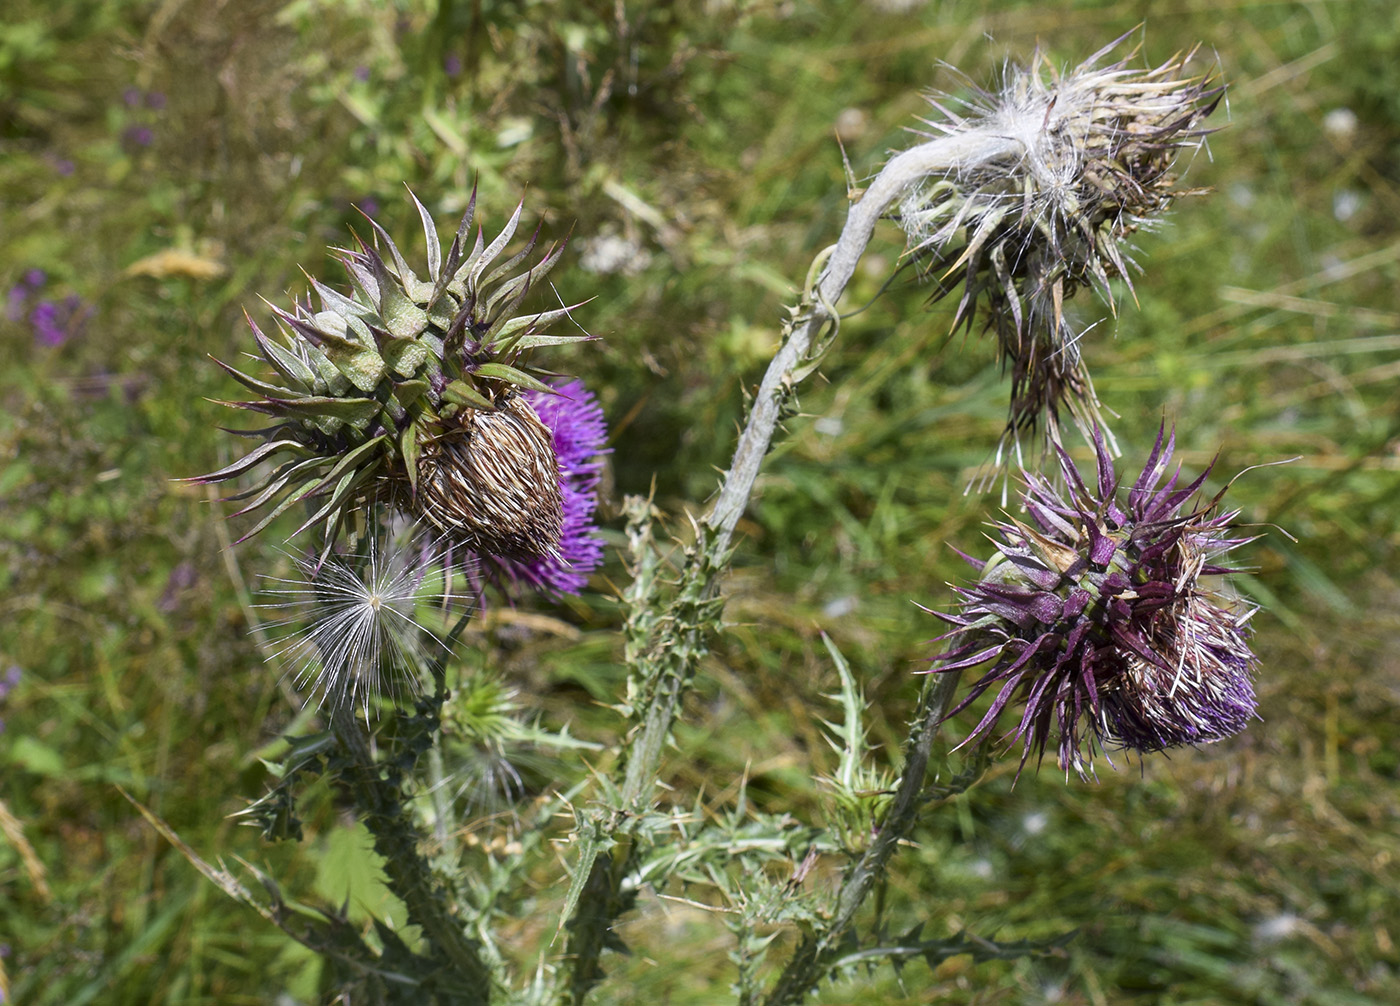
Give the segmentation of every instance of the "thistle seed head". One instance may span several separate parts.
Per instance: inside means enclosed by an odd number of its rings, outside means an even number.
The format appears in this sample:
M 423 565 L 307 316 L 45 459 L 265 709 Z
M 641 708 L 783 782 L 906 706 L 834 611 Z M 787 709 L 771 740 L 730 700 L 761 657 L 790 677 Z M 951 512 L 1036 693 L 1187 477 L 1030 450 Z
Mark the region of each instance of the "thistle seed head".
M 295 666 L 296 684 L 316 697 L 318 705 L 334 709 L 360 707 L 367 720 L 376 700 L 418 693 L 421 677 L 435 650 L 447 645 L 425 618 L 430 611 L 459 609 L 467 597 L 452 588 L 454 582 L 465 582 L 473 572 L 445 558 L 440 543 L 413 530 L 370 519 L 364 539 L 354 551 L 336 551 L 321 561 L 309 553 L 295 558 L 296 574 L 290 578 L 270 577 L 262 590 L 265 601 L 258 606 L 277 612 L 269 627 L 278 639 L 278 656 Z
M 1141 754 L 1220 740 L 1242 730 L 1256 712 L 1252 681 L 1258 662 L 1249 647 L 1251 609 L 1212 582 L 1232 571 L 1217 560 L 1253 538 L 1239 536 L 1232 524 L 1238 512 L 1220 512 L 1219 498 L 1191 502 L 1209 472 L 1182 486 L 1179 468 L 1163 482 L 1174 444 L 1161 431 L 1145 469 L 1123 497 L 1103 436 L 1095 436 L 1098 469 L 1095 487 L 1088 487 L 1063 448 L 1056 448 L 1066 489 L 1062 494 L 1046 477 L 1026 473 L 1023 501 L 1031 523 L 1011 518 L 995 526 L 997 551 L 974 586 L 959 589 L 961 610 L 941 617 L 955 626 L 930 670 L 945 673 L 991 664 L 948 715 L 952 716 L 992 689 L 994 701 L 964 743 L 982 743 L 1014 704 L 1023 707 L 1007 739 L 1022 746 L 1021 768 L 1033 752 L 1042 759 L 1052 733 L 1058 734 L 1058 764 L 1084 777 L 1096 749 L 1124 749 Z
M 977 91 L 961 113 L 939 98 L 931 101 L 944 119 L 925 123 L 938 135 L 976 130 L 1020 140 L 1021 153 L 1012 160 L 994 161 L 926 181 L 903 201 L 899 216 L 913 254 L 937 277 L 936 301 L 963 285 L 954 325 L 971 327 L 978 312 L 996 333 L 1000 356 L 1012 372 L 1013 397 L 1006 438 L 1041 425 L 1052 438 L 1061 408 L 1087 433 L 1102 425 L 1097 401 L 1077 345 L 1079 333 L 1063 308 L 1080 286 L 1091 285 L 1113 306 L 1109 280 L 1120 276 L 1131 285 L 1132 262 L 1125 244 L 1136 229 L 1152 225 L 1182 191 L 1171 168 L 1179 152 L 1199 148 L 1207 131 L 1198 124 L 1215 108 L 1224 91 L 1209 77 L 1183 76 L 1193 52 L 1170 59 L 1154 69 L 1130 68 L 1136 49 L 1114 63 L 1100 66 L 1121 38 L 1067 73 L 1059 73 L 1039 50 L 1027 67 L 1009 66 L 998 92 Z

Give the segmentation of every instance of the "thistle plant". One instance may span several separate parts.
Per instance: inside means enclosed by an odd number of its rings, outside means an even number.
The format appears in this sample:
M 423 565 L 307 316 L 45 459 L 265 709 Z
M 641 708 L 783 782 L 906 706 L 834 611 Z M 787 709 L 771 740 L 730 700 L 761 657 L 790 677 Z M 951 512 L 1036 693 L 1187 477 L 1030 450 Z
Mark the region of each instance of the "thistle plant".
M 1057 734 L 1060 763 L 1083 774 L 1097 749 L 1152 751 L 1224 738 L 1254 715 L 1248 608 L 1206 582 L 1227 572 L 1220 559 L 1245 541 L 1218 500 L 1191 502 L 1206 477 L 1165 476 L 1175 441 L 1162 437 L 1124 497 L 1081 352 L 1062 305 L 1082 284 L 1106 291 L 1132 264 L 1122 242 L 1172 202 L 1174 154 L 1195 145 L 1219 91 L 1182 74 L 1184 57 L 1144 72 L 1102 63 L 1108 49 L 1063 76 L 1043 57 L 888 161 L 852 206 L 838 242 L 817 256 L 757 393 L 714 501 L 676 546 L 658 540 L 655 502 L 636 496 L 623 501 L 628 582 L 619 590 L 626 689 L 611 703 L 619 718 L 615 742 L 584 765 L 559 760 L 547 790 L 489 821 L 473 816 L 471 751 L 488 754 L 493 788 L 524 795 L 505 748 L 514 741 L 565 754 L 582 746 L 567 733 L 517 719 L 512 684 L 464 669 L 459 658 L 466 617 L 425 620 L 416 580 L 381 579 L 393 519 L 416 519 L 434 543 L 445 595 L 464 579 L 470 596 L 536 590 L 547 598 L 580 591 L 602 558 L 592 521 L 607 430 L 598 403 L 579 383 L 534 368 L 530 352 L 586 338 L 548 332 L 571 308 L 518 313 L 526 295 L 560 259 L 557 246 L 525 269 L 536 240 L 504 260 L 520 211 L 493 242 L 469 244 L 470 207 L 444 257 L 428 210 L 414 198 L 427 239 L 427 278 L 420 279 L 373 220 L 374 242 L 339 254 L 354 290 L 346 295 L 311 281 L 322 308 L 275 309 L 275 338 L 251 324 L 266 379 L 225 368 L 259 397 L 231 405 L 274 417 L 254 451 L 203 481 L 254 476 L 242 512 L 263 512 L 247 538 L 301 502 L 316 550 L 300 567 L 315 601 L 337 593 L 349 602 L 302 637 L 334 671 L 320 681 L 330 719 L 326 733 L 291 739 L 271 790 L 247 812 L 271 839 L 300 835 L 298 792 L 318 776 L 336 783 L 374 837 L 389 883 L 423 936 L 412 944 L 382 921 L 370 939 L 336 912 L 297 917 L 273 880 L 255 872 L 268 898 L 186 850 L 207 876 L 333 962 L 341 994 L 379 1003 L 587 1003 L 625 943 L 618 927 L 646 888 L 705 891 L 734 934 L 738 1003 L 800 1004 L 824 980 L 880 960 L 1017 957 L 1054 951 L 1065 939 L 1016 943 L 892 935 L 859 916 L 926 811 L 976 782 L 993 753 L 983 741 L 1017 700 L 1022 766 Z M 720 812 L 663 796 L 662 757 L 723 613 L 721 585 L 764 456 L 839 327 L 837 303 L 881 220 L 894 216 L 907 231 L 914 257 L 964 285 L 954 327 L 985 316 L 1012 371 L 1010 436 L 1044 421 L 1066 487 L 1035 471 L 1025 474 L 1028 523 L 1008 514 L 979 583 L 965 588 L 942 654 L 924 677 L 899 759 L 871 748 L 860 675 L 827 640 L 840 685 L 829 733 L 839 765 L 821 778 L 825 826 L 755 810 L 740 779 L 734 804 Z M 996 687 L 992 707 L 973 730 L 963 771 L 928 779 L 937 736 L 947 718 Z M 504 945 L 519 915 L 540 913 L 540 877 L 552 869 L 559 895 L 547 936 L 532 951 Z M 1092 486 L 1079 477 L 1055 418 L 1064 407 L 1091 432 L 1099 469 Z M 370 705 L 377 670 L 420 685 Z M 784 963 L 768 960 L 780 928 L 802 933 Z M 952 704 L 963 671 L 990 663 L 963 703 Z M 416 646 L 378 633 L 393 626 L 414 635 Z M 352 638 L 365 662 L 343 659 Z

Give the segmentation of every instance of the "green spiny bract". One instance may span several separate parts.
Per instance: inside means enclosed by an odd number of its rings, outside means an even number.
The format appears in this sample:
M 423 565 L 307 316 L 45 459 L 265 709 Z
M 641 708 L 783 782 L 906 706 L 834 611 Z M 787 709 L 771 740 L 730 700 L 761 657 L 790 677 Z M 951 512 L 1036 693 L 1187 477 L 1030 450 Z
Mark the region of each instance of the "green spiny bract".
M 445 258 L 430 214 L 411 192 L 426 235 L 427 276 L 416 276 L 386 232 L 371 219 L 376 245 L 337 251 L 354 287 L 349 297 L 311 279 L 321 310 L 296 302 L 290 312 L 273 306 L 279 331 L 271 338 L 248 319 L 260 352 L 254 357 L 277 374 L 272 384 L 219 363 L 260 398 L 224 404 L 274 417 L 274 426 L 235 432 L 263 442 L 237 462 L 197 479 L 209 483 L 225 482 L 270 462 L 272 466 L 253 488 L 230 498 L 250 501 L 238 513 L 266 510 L 245 540 L 296 503 L 305 502 L 310 514 L 296 533 L 318 525 L 327 550 L 353 513 L 382 502 L 427 521 L 452 543 L 474 551 L 528 560 L 557 550 L 563 516 L 558 464 L 550 434 L 518 391 L 549 389 L 521 359 L 534 348 L 583 341 L 589 336 L 545 334 L 570 308 L 516 315 L 528 291 L 559 261 L 563 244 L 552 246 L 533 266 L 517 271 L 534 250 L 538 231 L 519 254 L 497 262 L 517 228 L 521 206 L 489 246 L 479 230 L 471 252 L 465 251 L 477 198 L 474 192 Z

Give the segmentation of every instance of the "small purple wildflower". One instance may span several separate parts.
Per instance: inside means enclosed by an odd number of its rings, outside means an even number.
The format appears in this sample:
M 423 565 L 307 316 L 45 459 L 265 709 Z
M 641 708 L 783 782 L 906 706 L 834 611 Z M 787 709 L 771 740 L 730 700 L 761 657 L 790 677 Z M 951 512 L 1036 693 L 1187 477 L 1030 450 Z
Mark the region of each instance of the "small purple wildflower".
M 1083 778 L 1096 750 L 1123 749 L 1141 754 L 1216 741 L 1240 732 L 1257 713 L 1252 680 L 1259 662 L 1248 646 L 1253 609 L 1201 581 L 1234 571 L 1217 560 L 1254 538 L 1239 536 L 1233 522 L 1239 511 L 1218 511 L 1219 496 L 1189 505 L 1210 471 L 1181 487 L 1179 467 L 1163 482 L 1175 442 L 1161 430 L 1147 464 L 1119 504 L 1119 481 L 1102 433 L 1096 430 L 1097 486 L 1090 489 L 1063 448 L 1056 446 L 1066 490 L 1062 495 L 1047 477 L 1026 473 L 1023 501 L 1033 526 L 1010 517 L 996 526 L 998 550 L 974 586 L 957 589 L 962 599 L 959 613 L 939 616 L 955 626 L 930 671 L 946 673 L 992 664 L 948 715 L 956 714 L 995 686 L 996 698 L 963 744 L 981 744 L 1014 701 L 1025 706 L 1007 739 L 1022 746 L 1021 770 L 1034 750 L 1039 765 L 1053 729 L 1058 735 L 1058 764 Z
M 61 177 L 69 177 L 74 173 L 75 169 L 74 162 L 68 159 L 58 159 L 54 164 L 54 171 Z
M 358 65 L 353 72 L 353 75 L 356 80 L 362 83 L 370 81 L 371 73 L 370 68 L 364 65 Z
M 18 322 L 24 317 L 25 309 L 29 293 L 23 284 L 15 284 L 7 293 L 7 297 L 5 317 L 9 322 Z
M 143 93 L 140 89 L 134 86 L 130 86 L 123 90 L 123 101 L 129 107 L 137 107 L 142 102 Z
M 150 146 L 154 139 L 154 132 L 149 126 L 141 125 L 133 125 L 126 128 L 123 132 L 122 137 L 124 144 L 131 148 L 144 148 Z
M 485 573 L 504 587 L 524 587 L 555 596 L 581 593 L 591 573 L 603 563 L 603 545 L 596 532 L 594 517 L 608 431 L 601 404 L 579 379 L 555 383 L 553 393 L 527 391 L 522 394 L 553 436 L 553 444 L 560 468 L 560 485 L 563 503 L 563 522 L 557 554 L 526 561 L 486 555 L 480 556 Z
M 52 301 L 42 301 L 36 307 L 30 317 L 37 342 L 48 347 L 57 347 L 66 341 L 66 334 L 63 330 L 58 315 L 59 305 Z
M 60 302 L 48 300 L 40 301 L 31 312 L 29 319 L 34 332 L 35 341 L 42 346 L 53 348 L 63 345 L 69 338 L 80 333 L 91 310 L 77 294 L 71 294 Z
M 444 59 L 444 71 L 447 77 L 451 78 L 455 78 L 462 72 L 463 66 L 461 58 L 455 54 L 447 54 Z
M 44 285 L 47 279 L 46 273 L 42 269 L 32 268 L 25 273 L 20 282 L 13 286 L 7 293 L 6 320 L 13 322 L 20 321 L 24 316 L 31 294 Z
M 361 212 L 367 216 L 372 217 L 376 216 L 379 211 L 379 205 L 376 199 L 372 197 L 366 197 L 355 204 Z
M 146 104 L 148 108 L 155 110 L 164 110 L 167 100 L 164 92 L 154 91 L 146 94 Z

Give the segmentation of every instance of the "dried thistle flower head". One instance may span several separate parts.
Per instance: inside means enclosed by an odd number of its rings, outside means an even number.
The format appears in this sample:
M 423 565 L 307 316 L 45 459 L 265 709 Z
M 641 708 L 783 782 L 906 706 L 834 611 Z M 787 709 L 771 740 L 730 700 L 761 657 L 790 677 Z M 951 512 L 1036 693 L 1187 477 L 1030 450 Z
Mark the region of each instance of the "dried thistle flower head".
M 558 468 L 549 435 L 520 392 L 550 390 L 524 360 L 533 348 L 583 341 L 587 335 L 545 335 L 571 308 L 519 315 L 515 312 L 529 291 L 558 262 L 563 246 L 556 246 L 523 272 L 538 235 L 513 257 L 499 261 L 517 228 L 521 207 L 489 245 L 479 229 L 470 247 L 475 192 L 445 257 L 430 215 L 413 194 L 426 238 L 427 276 L 418 278 L 384 230 L 371 219 L 376 243 L 338 253 L 354 288 L 348 296 L 312 280 L 322 309 L 296 303 L 291 311 L 274 308 L 280 330 L 269 338 L 249 319 L 260 352 L 254 357 L 275 373 L 274 383 L 224 367 L 259 398 L 225 404 L 274 417 L 273 426 L 241 433 L 263 442 L 242 459 L 198 480 L 223 483 L 269 463 L 256 487 L 232 498 L 252 500 L 239 512 L 264 511 L 249 538 L 298 501 L 306 503 L 311 514 L 299 530 L 319 526 L 326 555 L 349 516 L 381 502 L 428 521 L 453 543 L 471 551 L 525 558 L 557 554 L 563 520 Z
M 1124 39 L 1120 38 L 1068 73 L 1059 73 L 1038 50 L 1028 67 L 1009 66 L 998 92 L 978 91 L 963 115 L 937 99 L 932 102 L 945 119 L 926 123 L 941 136 L 977 131 L 1019 139 L 1021 151 L 1015 157 L 928 179 L 902 202 L 899 218 L 914 254 L 937 276 L 937 300 L 963 284 L 954 327 L 972 325 L 978 310 L 997 337 L 999 353 L 1012 374 L 1012 402 L 1004 442 L 1038 426 L 1055 439 L 1060 409 L 1066 410 L 1086 434 L 1102 425 L 1098 403 L 1077 343 L 1081 334 L 1065 314 L 1064 304 L 1083 284 L 1092 286 L 1113 306 L 1109 279 L 1120 276 L 1131 285 L 1131 260 L 1124 244 L 1137 228 L 1150 226 L 1182 192 L 1171 169 L 1179 152 L 1198 148 L 1207 132 L 1199 123 L 1215 108 L 1224 91 L 1209 77 L 1182 75 L 1194 52 L 1174 57 L 1152 70 L 1129 67 L 1137 48 L 1113 64 L 1099 65 Z
M 1238 513 L 1218 510 L 1219 497 L 1190 503 L 1209 472 L 1182 486 L 1179 468 L 1163 482 L 1175 441 L 1161 432 L 1145 467 L 1122 500 L 1111 457 L 1101 434 L 1095 437 L 1098 471 L 1095 486 L 1086 485 L 1063 447 L 1057 451 L 1066 488 L 1062 495 L 1045 476 L 1026 474 L 1023 500 L 1031 524 L 1011 518 L 995 526 L 997 551 L 974 586 L 957 589 L 963 601 L 957 614 L 939 615 L 955 626 L 930 670 L 945 673 L 991 664 L 949 716 L 963 710 L 986 691 L 995 690 L 993 702 L 964 743 L 981 743 L 1015 703 L 1023 705 L 1010 740 L 1022 746 L 1021 767 L 1034 751 L 1039 762 L 1053 733 L 1057 733 L 1059 766 L 1083 776 L 1096 748 L 1149 752 L 1221 740 L 1243 729 L 1256 712 L 1252 681 L 1258 662 L 1249 647 L 1251 609 L 1207 580 L 1232 572 L 1217 560 L 1253 538 L 1239 536 L 1232 524 Z
M 557 555 L 564 518 L 558 461 L 551 435 L 525 397 L 514 393 L 494 411 L 469 410 L 424 443 L 418 462 L 418 492 L 414 504 L 427 522 L 475 551 L 517 559 Z

